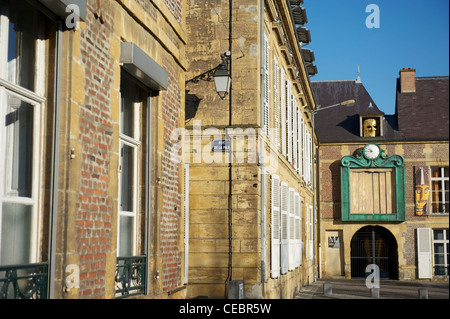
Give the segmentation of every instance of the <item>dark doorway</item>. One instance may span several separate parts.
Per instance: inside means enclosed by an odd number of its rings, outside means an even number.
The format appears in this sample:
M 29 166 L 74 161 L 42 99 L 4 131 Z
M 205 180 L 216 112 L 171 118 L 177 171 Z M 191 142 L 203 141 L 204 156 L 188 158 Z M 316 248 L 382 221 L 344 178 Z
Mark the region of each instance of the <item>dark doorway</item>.
M 397 243 L 395 238 L 390 231 L 383 227 L 377 226 L 366 226 L 356 232 L 351 241 L 351 278 L 365 278 L 367 274 L 365 273 L 366 267 L 370 264 L 376 264 L 380 270 L 380 279 L 398 279 L 398 258 Z

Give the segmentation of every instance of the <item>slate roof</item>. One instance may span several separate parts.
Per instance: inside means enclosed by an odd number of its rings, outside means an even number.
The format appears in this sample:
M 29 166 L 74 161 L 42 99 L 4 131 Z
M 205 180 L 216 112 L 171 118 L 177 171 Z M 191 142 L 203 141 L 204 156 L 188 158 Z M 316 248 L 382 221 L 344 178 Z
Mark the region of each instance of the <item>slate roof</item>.
M 358 142 L 365 143 L 369 141 L 410 141 L 433 140 L 449 140 L 449 77 L 436 77 L 416 78 L 416 93 L 400 93 L 398 83 L 397 86 L 396 113 L 392 115 L 386 115 L 380 110 L 367 91 L 361 81 L 355 80 L 327 81 L 312 81 L 311 86 L 316 100 L 316 104 L 324 107 L 352 99 L 356 101 L 353 107 L 339 106 L 317 112 L 315 116 L 315 125 L 317 137 L 321 143 L 332 142 Z M 360 137 L 359 114 L 382 114 L 383 136 L 374 138 Z

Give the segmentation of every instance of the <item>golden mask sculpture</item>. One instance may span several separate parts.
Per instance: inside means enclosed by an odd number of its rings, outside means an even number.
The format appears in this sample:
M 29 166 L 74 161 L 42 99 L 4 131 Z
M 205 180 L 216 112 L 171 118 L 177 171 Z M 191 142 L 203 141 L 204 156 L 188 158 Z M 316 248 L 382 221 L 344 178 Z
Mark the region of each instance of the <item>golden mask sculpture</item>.
M 420 169 L 420 178 L 419 183 L 415 188 L 416 211 L 417 216 L 418 215 L 423 215 L 424 213 L 424 206 L 427 204 L 430 192 L 429 185 L 425 184 L 423 169 Z
M 363 124 L 363 136 L 366 137 L 374 137 L 376 136 L 377 128 L 377 124 L 375 119 L 366 119 Z

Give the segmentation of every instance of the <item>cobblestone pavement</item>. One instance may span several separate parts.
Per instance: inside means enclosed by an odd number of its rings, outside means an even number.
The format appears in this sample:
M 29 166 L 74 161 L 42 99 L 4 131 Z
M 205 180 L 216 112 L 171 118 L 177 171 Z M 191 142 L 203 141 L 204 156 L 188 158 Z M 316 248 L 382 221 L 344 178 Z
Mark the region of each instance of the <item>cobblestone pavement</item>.
M 364 279 L 328 279 L 326 280 L 320 280 L 308 286 L 303 287 L 301 292 L 294 299 L 372 299 L 370 289 L 367 288 Z M 449 299 L 449 282 L 404 281 L 392 280 L 380 280 L 379 299 L 419 299 L 419 288 L 427 288 L 428 299 Z M 331 283 L 331 294 L 324 294 L 324 283 Z

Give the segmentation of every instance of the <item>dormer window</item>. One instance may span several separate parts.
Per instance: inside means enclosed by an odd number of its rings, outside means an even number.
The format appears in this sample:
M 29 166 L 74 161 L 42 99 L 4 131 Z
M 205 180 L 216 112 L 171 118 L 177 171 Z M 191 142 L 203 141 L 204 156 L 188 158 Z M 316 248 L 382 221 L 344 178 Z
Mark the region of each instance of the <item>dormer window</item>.
M 360 130 L 360 136 L 370 138 L 379 137 L 383 136 L 383 126 L 382 124 L 383 114 L 360 114 L 359 116 Z

